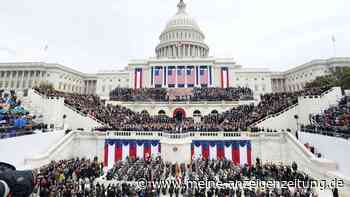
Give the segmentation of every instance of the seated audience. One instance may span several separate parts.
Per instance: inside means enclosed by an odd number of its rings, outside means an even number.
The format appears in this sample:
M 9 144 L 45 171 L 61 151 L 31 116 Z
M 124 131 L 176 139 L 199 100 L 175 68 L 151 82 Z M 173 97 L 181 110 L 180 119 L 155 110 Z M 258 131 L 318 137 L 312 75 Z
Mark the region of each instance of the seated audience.
M 27 134 L 32 133 L 27 130 L 31 130 L 33 117 L 29 115 L 29 112 L 24 109 L 21 105 L 21 101 L 16 97 L 14 90 L 9 93 L 5 93 L 2 91 L 0 91 L 0 139 L 3 138 L 10 137 Z
M 83 113 L 99 120 L 105 123 L 105 127 L 96 129 L 103 131 L 107 130 L 130 131 L 160 131 L 176 133 L 199 131 L 247 131 L 252 124 L 268 116 L 280 112 L 297 103 L 299 96 L 309 96 L 314 94 L 319 95 L 327 89 L 319 88 L 314 88 L 300 92 L 286 93 L 280 93 L 266 94 L 261 96 L 261 101 L 256 106 L 252 105 L 241 105 L 224 112 L 206 115 L 202 117 L 200 122 L 196 122 L 191 118 L 186 118 L 181 121 L 174 118 L 163 115 L 152 116 L 146 112 L 135 112 L 125 107 L 117 105 L 107 105 L 96 96 L 92 95 L 83 95 L 72 93 L 65 93 L 52 90 L 38 88 L 37 91 L 50 97 L 65 97 L 65 103 Z M 218 99 L 225 98 L 241 98 L 232 95 L 244 95 L 251 90 L 242 88 L 236 89 L 227 88 L 223 92 L 232 92 L 231 96 L 217 96 L 216 93 L 221 89 L 214 89 L 208 88 L 201 91 L 204 94 L 196 93 L 196 98 L 208 100 L 214 97 Z M 163 89 L 154 89 L 150 92 L 148 91 L 152 89 L 140 89 L 142 95 L 154 95 L 149 98 L 154 99 L 163 98 L 163 96 L 158 97 L 151 92 L 161 91 Z M 127 89 L 115 89 L 122 92 Z M 136 93 L 136 90 L 129 89 Z M 131 100 L 136 97 L 130 97 Z M 124 92 L 126 96 L 129 94 Z M 196 88 L 194 92 L 198 91 Z
M 85 159 L 80 159 L 62 160 L 57 162 L 53 161 L 48 165 L 40 168 L 36 176 L 36 184 L 35 193 L 41 196 L 78 196 L 117 197 L 128 196 L 193 196 L 316 196 L 315 189 L 306 187 L 313 179 L 299 170 L 295 161 L 290 167 L 289 165 L 277 164 L 269 162 L 263 163 L 258 158 L 255 165 L 250 166 L 246 165 L 242 166 L 238 166 L 227 160 L 208 160 L 198 159 L 186 164 L 171 163 L 163 161 L 160 157 L 154 159 L 146 158 L 148 159 L 129 158 L 125 161 L 119 161 L 103 176 L 102 163 L 98 162 L 97 157 L 93 160 Z M 214 184 L 209 185 L 201 188 L 194 184 L 185 184 L 185 180 L 190 181 L 219 181 L 222 183 L 229 183 L 235 181 L 255 180 L 268 181 L 292 181 L 299 180 L 301 184 L 284 188 L 277 188 L 272 185 L 270 188 L 252 187 L 253 188 L 227 187 L 215 188 Z M 136 187 L 135 182 L 139 180 L 152 181 L 171 181 L 168 187 L 163 186 L 155 187 L 149 183 L 145 188 Z
M 350 137 L 350 128 L 349 130 L 350 122 L 350 96 L 344 96 L 336 106 L 333 106 L 327 109 L 321 114 L 317 114 L 310 117 L 311 124 L 304 127 L 302 127 L 303 131 L 317 133 L 323 133 L 328 135 L 337 136 L 348 138 Z
M 183 91 L 177 91 L 169 90 L 162 88 L 145 88 L 141 89 L 121 88 L 117 88 L 110 92 L 110 100 L 117 101 L 228 101 L 249 100 L 253 100 L 253 92 L 248 88 L 243 88 L 240 87 L 236 88 L 203 88 L 183 89 Z

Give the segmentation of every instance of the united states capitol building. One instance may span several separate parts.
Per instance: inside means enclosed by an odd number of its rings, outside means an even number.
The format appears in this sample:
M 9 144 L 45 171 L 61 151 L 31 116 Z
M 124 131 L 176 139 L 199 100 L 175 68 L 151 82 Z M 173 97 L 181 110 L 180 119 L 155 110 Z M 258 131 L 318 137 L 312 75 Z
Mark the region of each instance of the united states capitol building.
M 186 11 L 186 5 L 182 0 L 177 6 L 177 12 L 168 22 L 159 37 L 159 43 L 155 49 L 155 57 L 146 59 L 140 59 L 130 60 L 128 66 L 121 70 L 107 71 L 103 71 L 93 74 L 84 73 L 56 63 L 32 62 L 0 63 L 0 89 L 9 90 L 22 90 L 29 89 L 42 83 L 52 84 L 55 89 L 64 92 L 73 92 L 87 94 L 96 94 L 103 98 L 108 98 L 110 91 L 117 87 L 134 88 L 148 88 L 152 87 L 173 88 L 212 87 L 250 87 L 257 95 L 265 93 L 302 90 L 306 83 L 311 81 L 317 77 L 325 75 L 329 72 L 330 68 L 346 66 L 350 65 L 350 58 L 337 58 L 313 60 L 304 64 L 282 72 L 277 72 L 271 71 L 267 68 L 246 68 L 238 63 L 232 58 L 218 58 L 209 56 L 209 47 L 205 42 L 205 35 L 198 24 Z

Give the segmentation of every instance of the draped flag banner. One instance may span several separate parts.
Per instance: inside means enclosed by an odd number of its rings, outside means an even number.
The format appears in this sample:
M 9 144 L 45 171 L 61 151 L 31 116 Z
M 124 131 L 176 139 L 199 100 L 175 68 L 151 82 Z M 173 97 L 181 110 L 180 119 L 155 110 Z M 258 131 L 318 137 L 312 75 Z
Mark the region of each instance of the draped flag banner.
M 221 87 L 224 88 L 228 88 L 229 84 L 229 81 L 228 68 L 222 68 L 221 71 Z
M 195 78 L 196 78 L 195 74 L 195 70 L 193 66 L 189 66 L 188 68 L 187 66 L 186 76 L 187 74 L 187 81 L 188 87 L 194 87 L 195 83 Z
M 186 71 L 184 66 L 179 66 L 177 69 L 177 81 L 178 87 L 184 87 L 186 80 Z
M 155 85 L 159 85 L 161 86 L 163 82 L 163 69 L 161 67 L 157 67 L 155 68 L 154 81 Z
M 221 140 L 217 141 L 211 140 L 193 140 L 191 147 L 192 155 L 192 159 L 199 159 L 201 158 L 213 160 L 220 159 L 226 159 L 232 161 L 237 165 L 252 165 L 252 148 L 250 140 L 243 140 L 225 141 Z
M 142 76 L 142 68 L 136 68 L 135 71 L 134 87 L 136 89 L 142 88 L 142 79 L 143 81 Z
M 167 81 L 168 79 L 168 84 L 171 85 L 175 85 L 176 83 L 176 71 L 175 67 L 171 66 L 169 66 L 167 72 L 168 72 Z
M 209 78 L 208 72 L 208 68 L 205 66 L 201 66 L 200 69 L 200 84 L 203 85 L 208 85 L 208 76 Z
M 160 156 L 161 148 L 160 141 L 158 140 L 123 140 L 117 139 L 119 140 L 111 139 L 106 139 L 105 141 L 104 154 L 104 166 L 109 168 L 113 167 L 113 166 L 116 161 L 125 160 L 128 158 L 148 158 L 150 157 L 155 158 L 159 156 Z

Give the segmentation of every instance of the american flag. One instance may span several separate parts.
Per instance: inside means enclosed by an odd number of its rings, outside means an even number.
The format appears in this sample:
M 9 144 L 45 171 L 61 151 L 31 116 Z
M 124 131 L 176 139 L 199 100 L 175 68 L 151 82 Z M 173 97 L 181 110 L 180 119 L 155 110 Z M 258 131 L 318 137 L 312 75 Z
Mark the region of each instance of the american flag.
M 163 79 L 163 69 L 161 68 L 155 68 L 154 79 L 154 83 L 157 85 L 162 85 Z
M 207 85 L 208 83 L 208 71 L 207 67 L 201 67 L 200 70 L 200 84 Z
M 227 88 L 228 86 L 228 80 L 229 82 L 228 76 L 228 72 L 227 68 L 222 68 L 221 71 L 221 87 L 223 88 Z
M 185 84 L 186 72 L 185 67 L 181 66 L 182 67 L 178 67 L 177 72 L 177 83 L 180 84 Z
M 187 67 L 186 75 L 187 77 L 187 84 L 189 84 L 194 85 L 195 83 L 195 71 L 194 67 Z
M 142 68 L 136 68 L 135 71 L 134 88 L 137 89 L 142 88 Z
M 176 74 L 175 70 L 176 71 L 175 67 L 168 67 L 167 74 L 167 78 L 168 84 L 174 85 L 175 83 L 176 85 Z

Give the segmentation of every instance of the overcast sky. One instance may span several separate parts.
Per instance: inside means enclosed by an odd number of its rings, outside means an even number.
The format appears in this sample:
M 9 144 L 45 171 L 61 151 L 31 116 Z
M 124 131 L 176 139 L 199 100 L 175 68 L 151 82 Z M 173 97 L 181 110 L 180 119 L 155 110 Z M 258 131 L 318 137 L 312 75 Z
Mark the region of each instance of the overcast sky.
M 89 73 L 107 69 L 118 69 L 126 66 L 129 59 L 139 59 L 154 56 L 154 49 L 158 42 L 158 37 L 169 19 L 176 13 L 178 0 L 37 0 L 2 0 L 0 6 L 0 62 L 29 61 L 38 61 L 55 62 Z M 202 30 L 206 36 L 206 42 L 210 48 L 210 56 L 221 57 L 233 57 L 237 63 L 246 67 L 267 67 L 273 70 L 283 70 L 306 62 L 315 59 L 328 58 L 334 55 L 332 43 L 332 34 L 336 39 L 336 56 L 350 56 L 350 0 L 195 0 L 185 0 L 188 13 L 195 18 Z

